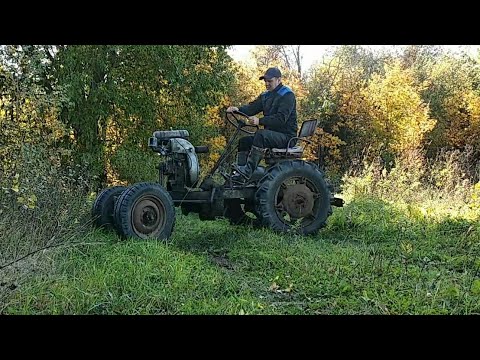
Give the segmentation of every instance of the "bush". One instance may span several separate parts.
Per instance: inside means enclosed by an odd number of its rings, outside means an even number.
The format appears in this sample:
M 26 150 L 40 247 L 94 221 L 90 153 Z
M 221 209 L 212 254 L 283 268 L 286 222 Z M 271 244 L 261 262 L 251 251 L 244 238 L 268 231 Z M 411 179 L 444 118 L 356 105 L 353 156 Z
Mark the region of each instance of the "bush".
M 16 175 L 12 178 L 2 178 L 0 182 L 2 189 L 0 193 L 0 264 L 5 264 L 30 252 L 35 249 L 69 240 L 73 235 L 82 231 L 81 229 L 89 227 L 91 199 L 87 201 L 95 184 L 95 179 L 88 176 L 84 166 L 74 164 L 68 159 L 61 159 L 69 156 L 68 152 L 62 154 L 59 149 L 50 149 L 40 146 L 23 146 L 21 160 L 16 169 Z
M 418 207 L 424 213 L 428 213 L 430 209 L 434 209 L 438 213 L 443 213 L 453 217 L 461 217 L 471 219 L 479 219 L 479 210 L 480 185 L 474 185 L 464 170 L 465 166 L 464 153 L 443 151 L 433 160 L 425 162 L 423 152 L 415 151 L 407 152 L 401 157 L 396 157 L 390 172 L 380 158 L 370 163 L 364 161 L 362 168 L 345 176 L 343 180 L 343 196 L 347 199 L 352 199 L 363 196 L 373 196 L 393 203 L 406 204 Z
M 109 182 L 113 184 L 122 183 L 132 184 L 137 182 L 152 181 L 158 181 L 158 171 L 156 168 L 160 161 L 160 157 L 153 152 L 131 146 L 122 146 L 114 153 L 110 159 Z

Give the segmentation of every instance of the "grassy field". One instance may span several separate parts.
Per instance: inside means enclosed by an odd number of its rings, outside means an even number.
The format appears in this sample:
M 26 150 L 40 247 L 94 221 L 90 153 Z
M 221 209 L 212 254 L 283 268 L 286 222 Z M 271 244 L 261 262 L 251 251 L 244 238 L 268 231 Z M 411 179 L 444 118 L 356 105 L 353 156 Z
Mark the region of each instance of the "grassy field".
M 1 286 L 9 291 L 0 304 L 0 313 L 7 314 L 480 314 L 480 225 L 477 219 L 451 215 L 437 203 L 418 206 L 403 202 L 388 202 L 377 197 L 358 195 L 349 199 L 344 208 L 336 208 L 326 227 L 316 237 L 303 237 L 292 234 L 278 235 L 266 229 L 259 230 L 241 226 L 232 226 L 225 220 L 201 223 L 196 215 L 183 216 L 178 214 L 173 237 L 167 242 L 122 240 L 112 233 L 89 229 L 70 243 L 38 253 L 10 267 L 9 272 L 28 263 L 33 270 L 21 281 L 9 278 L 3 270 Z M 33 266 L 40 258 L 44 268 Z

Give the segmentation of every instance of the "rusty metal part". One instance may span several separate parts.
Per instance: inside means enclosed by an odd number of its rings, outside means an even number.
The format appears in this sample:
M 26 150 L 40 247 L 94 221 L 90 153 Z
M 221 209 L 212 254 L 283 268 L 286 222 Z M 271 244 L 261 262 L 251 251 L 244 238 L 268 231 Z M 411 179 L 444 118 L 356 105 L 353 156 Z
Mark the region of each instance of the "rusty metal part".
M 135 232 L 146 235 L 156 232 L 165 226 L 166 213 L 163 204 L 155 197 L 148 196 L 140 199 L 133 208 L 132 215 L 132 221 Z
M 284 210 L 289 214 L 291 218 L 297 219 L 312 215 L 315 199 L 314 192 L 307 187 L 305 183 L 298 183 L 298 184 L 287 186 L 283 193 L 283 197 L 281 201 L 281 206 L 282 204 Z

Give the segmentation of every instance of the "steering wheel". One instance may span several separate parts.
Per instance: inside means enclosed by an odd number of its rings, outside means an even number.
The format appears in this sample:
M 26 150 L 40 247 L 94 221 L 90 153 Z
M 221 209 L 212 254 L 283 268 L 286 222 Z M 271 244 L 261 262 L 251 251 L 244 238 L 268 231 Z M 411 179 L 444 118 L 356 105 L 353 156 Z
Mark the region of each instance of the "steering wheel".
M 248 118 L 249 116 L 242 112 L 238 111 L 233 111 L 235 112 L 227 112 L 226 114 L 226 118 L 229 123 L 236 128 L 238 128 L 243 132 L 248 134 L 251 135 L 255 134 L 256 130 L 254 131 L 248 130 L 244 128 L 246 127 L 256 127 L 258 130 L 258 125 L 252 125 L 248 124 L 242 119 L 238 118 L 235 114 L 239 115 L 243 117 Z M 229 115 L 233 116 L 234 120 L 235 118 L 236 124 L 234 121 Z

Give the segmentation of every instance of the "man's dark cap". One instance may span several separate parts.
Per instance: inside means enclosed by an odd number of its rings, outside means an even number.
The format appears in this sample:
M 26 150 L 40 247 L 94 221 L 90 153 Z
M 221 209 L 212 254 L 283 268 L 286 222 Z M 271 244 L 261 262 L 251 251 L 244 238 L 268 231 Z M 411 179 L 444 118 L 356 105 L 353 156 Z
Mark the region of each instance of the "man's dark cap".
M 267 70 L 264 75 L 259 78 L 259 80 L 265 80 L 263 79 L 269 80 L 274 77 L 277 78 L 281 77 L 281 73 L 279 69 L 275 67 L 272 67 Z

